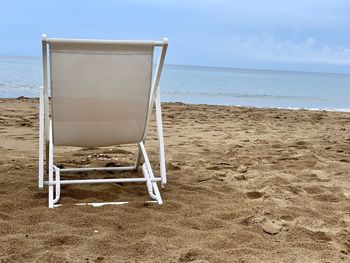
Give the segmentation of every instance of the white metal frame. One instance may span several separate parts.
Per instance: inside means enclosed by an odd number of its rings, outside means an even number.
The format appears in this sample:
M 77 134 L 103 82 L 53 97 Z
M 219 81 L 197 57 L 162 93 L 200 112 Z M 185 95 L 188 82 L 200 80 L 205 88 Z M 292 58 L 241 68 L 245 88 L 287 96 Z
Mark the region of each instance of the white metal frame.
M 152 199 L 159 204 L 163 203 L 158 187 L 157 182 L 161 182 L 161 186 L 164 187 L 167 181 L 166 176 L 166 169 L 164 148 L 163 133 L 160 98 L 159 83 L 168 44 L 167 37 L 161 41 L 157 41 L 101 40 L 79 39 L 67 39 L 49 38 L 45 35 L 42 35 L 43 80 L 43 87 L 40 88 L 40 101 L 39 106 L 40 110 L 39 123 L 39 188 L 41 189 L 48 185 L 48 193 L 49 197 L 48 204 L 50 208 L 57 207 L 60 196 L 61 185 L 72 184 L 118 183 L 133 182 L 146 182 L 147 190 Z M 52 139 L 52 126 L 49 114 L 49 101 L 48 70 L 48 49 L 50 43 L 93 43 L 128 44 L 136 44 L 148 45 L 160 47 L 160 54 L 155 73 L 153 77 L 149 105 L 146 128 L 143 139 L 138 144 L 138 150 L 135 165 L 127 167 L 109 167 L 87 168 L 60 168 L 54 165 L 54 147 Z M 142 171 L 144 177 L 140 178 L 124 178 L 102 179 L 66 180 L 61 180 L 60 174 L 67 172 L 100 171 L 123 171 L 127 170 L 132 171 L 137 171 L 141 161 L 143 159 Z M 154 106 L 156 109 L 157 134 L 159 146 L 160 177 L 156 177 L 153 172 L 145 147 L 145 140 L 149 122 Z M 105 204 L 123 204 L 127 202 L 112 202 L 110 203 L 92 203 L 93 206 L 99 206 Z M 46 173 L 49 180 L 43 180 Z

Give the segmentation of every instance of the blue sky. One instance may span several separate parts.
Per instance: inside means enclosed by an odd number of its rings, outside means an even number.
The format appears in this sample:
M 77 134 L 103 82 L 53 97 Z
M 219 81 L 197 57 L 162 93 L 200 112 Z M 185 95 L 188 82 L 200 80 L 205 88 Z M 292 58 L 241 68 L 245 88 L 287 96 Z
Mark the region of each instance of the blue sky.
M 220 0 L 165 0 L 131 1 L 101 0 L 97 1 L 83 0 L 39 1 L 12 0 L 1 2 L 0 29 L 0 55 L 11 55 L 41 56 L 40 43 L 41 33 L 47 33 L 49 37 L 101 38 L 122 39 L 159 39 L 166 35 L 169 39 L 169 51 L 166 63 L 173 64 L 200 65 L 232 67 L 337 72 L 350 73 L 350 1 L 346 0 L 288 0 L 267 0 L 263 1 L 253 0 L 236 1 Z

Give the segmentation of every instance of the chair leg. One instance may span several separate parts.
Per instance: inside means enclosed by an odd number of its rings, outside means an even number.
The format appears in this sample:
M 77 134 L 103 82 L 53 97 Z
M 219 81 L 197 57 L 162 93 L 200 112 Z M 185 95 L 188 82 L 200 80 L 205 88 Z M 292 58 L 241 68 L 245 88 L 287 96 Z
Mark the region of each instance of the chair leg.
M 49 176 L 48 199 L 49 199 L 48 202 L 49 208 L 53 208 L 54 206 L 54 195 L 53 176 L 54 171 L 53 160 L 53 152 L 52 133 L 52 124 L 50 120 L 49 135 L 49 139 L 48 164 Z
M 152 182 L 152 186 L 154 194 L 159 205 L 163 204 L 162 198 L 160 194 L 158 186 L 156 182 Z M 153 175 L 153 179 L 152 176 L 150 176 L 153 180 L 154 176 Z
M 44 125 L 44 91 L 42 87 L 40 89 L 39 109 L 39 168 L 39 181 L 38 179 L 39 188 L 43 189 L 44 173 Z
M 154 179 L 154 176 L 151 168 L 145 163 L 142 167 L 142 170 L 145 178 L 148 179 L 146 182 L 148 192 L 151 198 L 157 201 L 159 205 L 163 204 L 163 203 L 159 190 L 158 186 L 156 182 L 152 182 L 151 179 Z
M 147 179 L 146 183 L 147 189 L 149 194 L 152 199 L 157 200 L 157 196 L 155 195 L 152 183 L 150 179 L 150 177 L 148 169 L 146 165 L 147 164 L 143 164 L 142 166 L 142 170 L 145 178 Z
M 139 167 L 141 160 L 141 154 L 142 156 L 141 150 L 139 144 L 138 146 L 138 150 L 136 158 L 135 167 L 135 171 L 137 171 Z
M 57 167 L 52 165 L 53 169 L 50 170 L 49 175 L 49 183 L 52 184 L 52 185 L 49 185 L 49 208 L 54 208 L 54 205 L 59 202 L 60 196 L 60 191 L 61 187 L 60 182 L 60 171 Z M 55 174 L 55 185 L 53 185 L 53 180 L 53 174 Z
M 48 204 L 49 208 L 53 208 L 54 206 L 54 186 L 52 185 L 53 183 L 53 171 L 50 166 L 49 171 L 49 179 L 48 196 Z
M 161 105 L 159 88 L 158 87 L 155 104 L 156 106 L 156 114 L 157 128 L 157 132 L 159 147 L 159 155 L 160 175 L 162 179 L 161 184 L 162 188 L 163 187 L 167 184 L 166 169 L 165 155 L 164 146 L 163 129 L 162 120 Z
M 55 172 L 55 199 L 53 201 L 54 204 L 58 203 L 58 202 L 60 198 L 60 191 L 61 187 L 60 182 L 60 169 L 58 167 L 54 166 Z
M 49 155 L 50 141 L 52 141 L 52 139 L 50 139 L 50 130 L 52 129 L 51 122 L 49 114 L 49 100 L 47 92 L 47 88 L 45 89 L 44 87 L 44 101 L 43 99 L 44 105 L 44 137 L 45 147 L 46 159 L 45 157 L 46 165 L 46 171 L 43 175 L 48 174 L 49 168 Z
M 141 151 L 144 160 L 145 162 L 142 167 L 143 173 L 146 179 L 150 179 L 146 181 L 148 191 L 151 198 L 157 200 L 157 201 L 160 206 L 163 202 L 159 191 L 158 186 L 156 182 L 150 182 L 152 181 L 150 180 L 155 178 L 146 152 L 143 142 L 139 143 Z

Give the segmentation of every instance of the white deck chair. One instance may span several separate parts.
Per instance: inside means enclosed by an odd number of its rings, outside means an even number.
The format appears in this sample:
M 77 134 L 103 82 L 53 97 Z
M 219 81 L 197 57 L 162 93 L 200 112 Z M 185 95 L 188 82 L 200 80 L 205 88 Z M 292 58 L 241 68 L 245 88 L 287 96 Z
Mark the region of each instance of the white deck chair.
M 156 182 L 160 182 L 163 187 L 166 183 L 166 173 L 160 98 L 158 86 L 168 44 L 166 37 L 161 41 L 127 41 L 47 38 L 44 34 L 42 40 L 44 84 L 40 93 L 39 176 L 39 189 L 48 186 L 49 204 L 50 209 L 58 205 L 61 185 L 74 184 L 145 182 L 150 197 L 160 204 L 163 204 Z M 138 146 L 138 152 L 134 166 L 126 167 L 72 168 L 59 168 L 54 163 L 54 146 L 100 147 L 125 144 L 134 144 Z M 75 172 L 101 170 L 109 171 L 138 170 L 142 157 L 144 161 L 142 168 L 144 178 L 91 179 L 81 180 L 60 180 L 60 174 L 66 172 Z M 159 146 L 160 177 L 154 176 L 144 144 L 148 123 L 155 104 L 156 109 L 157 131 Z M 154 51 L 155 47 L 160 47 L 160 54 L 155 72 L 152 74 Z M 51 93 L 51 102 L 49 105 L 49 89 Z M 48 175 L 48 180 L 44 180 L 44 175 Z M 51 107 L 51 119 L 49 113 L 49 107 Z

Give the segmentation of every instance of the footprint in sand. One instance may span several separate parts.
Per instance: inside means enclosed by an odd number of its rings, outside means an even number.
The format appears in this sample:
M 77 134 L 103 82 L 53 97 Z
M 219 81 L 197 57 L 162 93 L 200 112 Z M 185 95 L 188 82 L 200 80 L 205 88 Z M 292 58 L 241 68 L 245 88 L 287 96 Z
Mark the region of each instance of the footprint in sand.
M 327 242 L 331 241 L 332 239 L 329 234 L 323 231 L 313 231 L 312 235 L 313 235 L 314 238 L 320 241 Z
M 325 242 L 330 241 L 332 240 L 331 235 L 328 228 L 327 229 L 326 224 L 323 220 L 307 217 L 299 217 L 298 220 L 298 226 L 302 228 L 306 233 L 314 239 L 317 240 Z
M 251 192 L 247 192 L 246 195 L 249 199 L 258 199 L 260 198 L 265 194 L 257 191 L 253 191 Z
M 241 224 L 247 226 L 254 224 L 255 224 L 259 225 L 262 230 L 266 233 L 270 235 L 275 235 L 284 230 L 288 230 L 289 226 L 290 223 L 283 220 L 271 218 L 268 218 L 264 216 L 259 216 L 257 217 L 251 216 L 241 221 Z
M 200 257 L 200 250 L 195 250 L 193 249 L 185 253 L 181 254 L 180 258 L 180 262 L 184 262 L 199 263 L 207 263 L 210 261 L 199 259 Z

